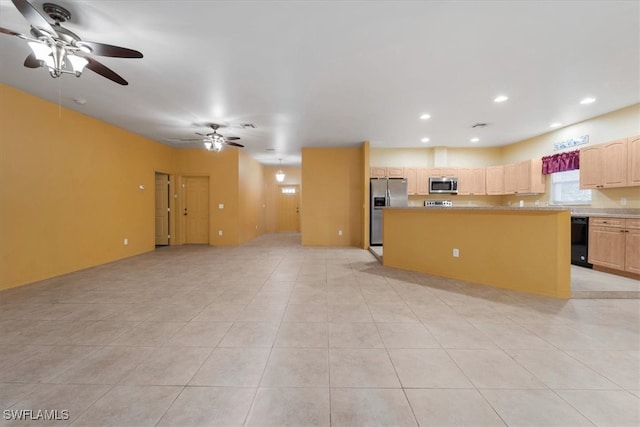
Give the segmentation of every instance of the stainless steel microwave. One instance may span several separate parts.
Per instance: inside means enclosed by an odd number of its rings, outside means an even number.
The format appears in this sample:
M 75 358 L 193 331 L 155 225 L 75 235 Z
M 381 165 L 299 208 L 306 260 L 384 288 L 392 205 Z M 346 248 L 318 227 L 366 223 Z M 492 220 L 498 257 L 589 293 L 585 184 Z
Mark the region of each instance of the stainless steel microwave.
M 457 194 L 458 190 L 458 179 L 455 177 L 429 177 L 429 194 Z

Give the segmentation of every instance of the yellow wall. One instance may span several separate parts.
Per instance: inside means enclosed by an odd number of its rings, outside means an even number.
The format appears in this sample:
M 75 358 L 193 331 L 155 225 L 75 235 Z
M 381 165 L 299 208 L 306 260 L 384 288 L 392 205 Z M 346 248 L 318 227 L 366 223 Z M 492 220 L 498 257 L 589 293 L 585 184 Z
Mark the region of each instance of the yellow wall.
M 277 232 L 278 228 L 278 194 L 280 185 L 301 185 L 301 167 L 263 167 L 263 171 L 265 207 L 265 233 L 272 233 Z M 285 179 L 282 183 L 278 183 L 275 178 L 275 174 L 280 168 L 285 174 Z
M 239 209 L 240 213 L 239 236 L 238 243 L 243 243 L 256 237 L 263 233 L 265 229 L 265 214 L 264 209 L 265 203 L 264 180 L 263 166 L 243 151 L 239 151 L 239 174 L 238 178 L 239 186 Z
M 384 265 L 458 279 L 470 282 L 560 298 L 570 298 L 570 215 L 568 211 L 496 210 L 465 210 L 384 209 Z M 454 247 L 460 250 L 458 259 L 452 256 Z
M 0 84 L 0 290 L 142 253 L 154 249 L 154 183 L 156 170 L 170 173 L 174 170 L 171 149 L 120 129 Z M 124 237 L 128 239 L 129 245 L 122 244 Z
M 264 186 L 262 164 L 233 147 L 218 153 L 197 149 L 174 149 L 0 84 L 0 289 L 5 289 L 154 250 L 155 246 L 155 172 L 168 173 L 171 177 L 171 206 L 171 244 L 182 244 L 184 235 L 183 198 L 183 178 L 189 176 L 209 176 L 210 200 L 210 245 L 235 245 L 246 241 L 264 232 Z M 223 236 L 218 236 L 218 230 L 223 230 Z M 220 203 L 224 204 L 224 209 L 217 208 Z
M 363 148 L 302 148 L 302 183 L 304 190 L 302 194 L 302 211 L 301 220 L 302 244 L 313 246 L 363 246 L 363 210 L 364 198 L 363 167 L 364 163 Z M 342 236 L 338 235 L 338 230 L 342 230 Z

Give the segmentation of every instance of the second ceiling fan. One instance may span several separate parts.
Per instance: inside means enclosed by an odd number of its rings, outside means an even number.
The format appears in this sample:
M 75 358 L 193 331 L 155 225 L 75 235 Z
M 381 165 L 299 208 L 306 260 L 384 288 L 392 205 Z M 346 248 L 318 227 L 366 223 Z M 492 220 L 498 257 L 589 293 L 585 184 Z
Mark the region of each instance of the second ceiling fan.
M 244 145 L 232 141 L 240 140 L 240 137 L 226 137 L 216 132 L 221 126 L 217 124 L 209 124 L 213 131 L 213 132 L 205 134 L 196 132 L 196 134 L 203 136 L 204 145 L 207 150 L 214 151 L 218 152 L 222 150 L 223 145 L 235 146 L 236 147 L 244 148 Z

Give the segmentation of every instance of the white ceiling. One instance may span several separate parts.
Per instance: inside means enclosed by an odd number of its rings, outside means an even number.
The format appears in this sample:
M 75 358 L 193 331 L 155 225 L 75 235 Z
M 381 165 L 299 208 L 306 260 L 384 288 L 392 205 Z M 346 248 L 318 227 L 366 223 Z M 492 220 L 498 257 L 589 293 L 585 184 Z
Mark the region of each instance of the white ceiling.
M 173 138 L 190 138 L 208 130 L 201 125 L 212 122 L 230 124 L 220 134 L 240 137 L 247 151 L 263 164 L 299 164 L 302 146 L 353 146 L 369 139 L 373 147 L 474 146 L 500 146 L 547 132 L 552 121 L 566 125 L 640 102 L 640 1 L 292 1 L 48 0 L 70 9 L 73 19 L 63 25 L 84 39 L 131 48 L 143 52 L 144 59 L 95 58 L 129 80 L 129 86 L 120 86 L 88 70 L 79 79 L 67 74 L 54 81 L 44 69 L 27 69 L 21 64 L 30 51 L 23 39 L 0 34 L 0 82 L 166 144 Z M 30 26 L 9 0 L 0 0 L 0 27 L 28 34 Z M 579 101 L 588 95 L 598 99 L 594 104 L 580 106 Z M 509 100 L 498 105 L 492 101 L 499 94 L 509 95 Z M 477 121 L 489 124 L 485 129 L 471 129 Z M 253 123 L 257 129 L 240 129 L 242 123 Z M 87 100 L 85 105 L 74 104 L 75 97 Z M 423 112 L 432 114 L 429 120 L 418 119 Z M 476 145 L 468 142 L 473 135 L 481 139 Z M 42 0 L 31 1 L 41 12 Z M 423 137 L 431 138 L 428 144 L 420 142 Z M 200 143 L 178 145 L 200 147 Z

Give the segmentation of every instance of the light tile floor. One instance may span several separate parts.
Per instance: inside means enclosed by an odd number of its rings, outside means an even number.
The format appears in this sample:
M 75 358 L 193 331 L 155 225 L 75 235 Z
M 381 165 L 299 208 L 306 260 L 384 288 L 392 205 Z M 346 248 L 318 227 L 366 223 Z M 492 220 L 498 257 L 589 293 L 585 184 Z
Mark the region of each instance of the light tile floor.
M 0 293 L 0 426 L 47 425 L 105 426 L 306 425 L 364 426 L 587 425 L 636 426 L 640 424 L 640 299 L 584 299 L 558 300 L 463 283 L 459 281 L 381 267 L 370 252 L 353 248 L 302 248 L 297 234 L 266 235 L 240 247 L 226 248 L 195 246 L 161 248 L 150 253 Z M 68 421 L 12 421 L 5 418 L 22 410 L 68 411 Z

